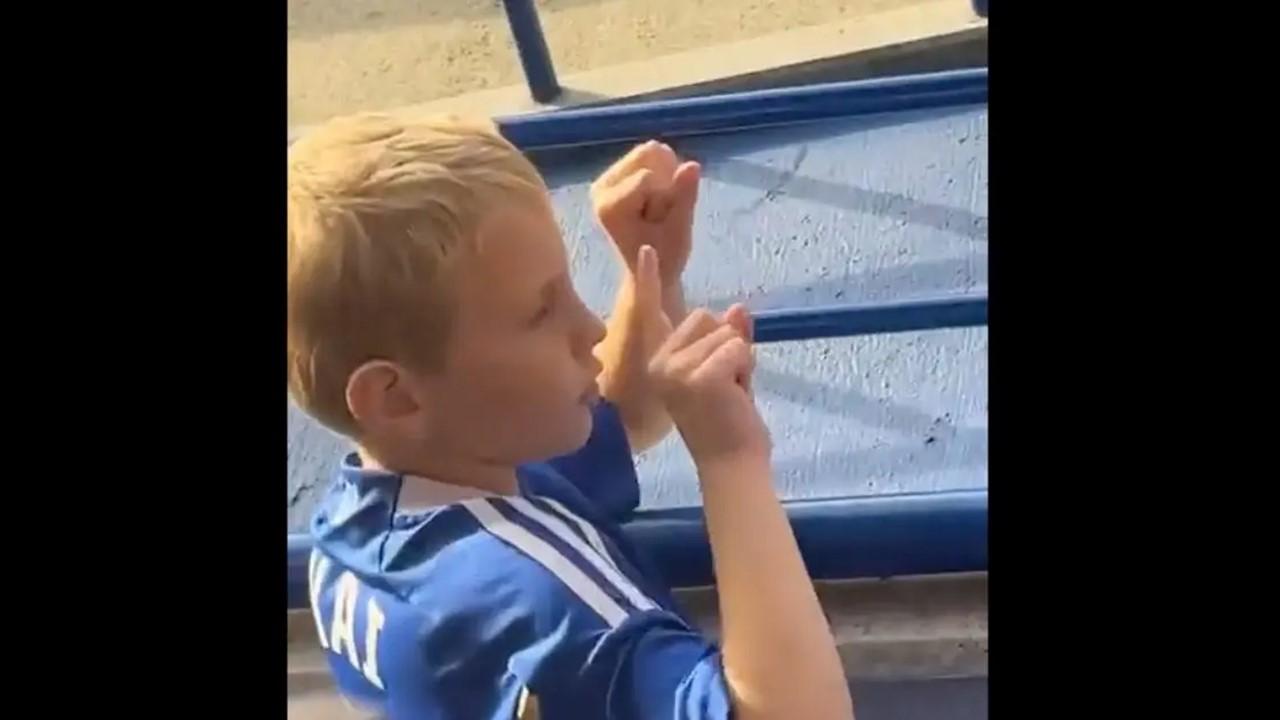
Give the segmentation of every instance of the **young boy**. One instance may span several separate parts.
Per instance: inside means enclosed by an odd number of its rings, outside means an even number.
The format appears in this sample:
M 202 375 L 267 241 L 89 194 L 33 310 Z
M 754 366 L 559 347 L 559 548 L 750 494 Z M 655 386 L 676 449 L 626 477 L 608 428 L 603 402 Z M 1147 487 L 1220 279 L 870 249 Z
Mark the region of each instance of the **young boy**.
M 679 280 L 689 255 L 699 169 L 658 142 L 640 145 L 606 171 L 591 188 L 595 212 L 623 261 L 624 275 L 608 328 L 583 305 L 572 285 L 565 250 L 543 181 L 530 163 L 487 122 L 445 118 L 414 122 L 364 115 L 332 122 L 295 144 L 290 153 L 288 184 L 288 373 L 291 395 L 305 411 L 358 444 L 314 517 L 310 593 L 319 638 L 343 695 L 390 718 L 502 719 L 763 718 L 810 720 L 852 717 L 850 698 L 833 640 L 770 480 L 770 440 L 751 397 L 750 319 L 740 305 L 720 317 L 701 310 L 686 314 Z M 662 439 L 674 421 L 698 468 L 719 593 L 723 650 L 699 634 L 618 526 L 639 503 L 632 455 Z

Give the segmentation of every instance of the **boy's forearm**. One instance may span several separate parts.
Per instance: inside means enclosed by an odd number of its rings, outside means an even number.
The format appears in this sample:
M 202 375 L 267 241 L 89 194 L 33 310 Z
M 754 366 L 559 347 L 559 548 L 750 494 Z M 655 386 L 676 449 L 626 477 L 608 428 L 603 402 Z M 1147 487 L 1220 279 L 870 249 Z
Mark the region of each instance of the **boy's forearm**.
M 671 325 L 678 326 L 685 318 L 687 314 L 683 286 L 680 281 L 664 286 L 662 301 L 663 308 Z
M 599 380 L 601 394 L 616 406 L 633 452 L 640 452 L 662 440 L 670 431 L 673 424 L 662 402 L 651 389 L 647 369 L 650 355 L 659 342 L 644 335 L 653 326 L 640 313 L 636 300 L 635 283 L 630 273 L 626 273 L 607 324 L 605 340 L 596 348 L 596 355 L 604 367 Z M 663 306 L 668 312 L 677 311 L 681 320 L 685 313 L 683 291 L 678 285 L 663 291 Z
M 851 702 L 841 663 L 827 622 L 799 552 L 791 527 L 772 487 L 772 475 L 767 457 L 744 457 L 698 468 L 717 582 L 723 641 L 723 663 L 738 719 L 753 720 L 768 718 L 852 719 Z

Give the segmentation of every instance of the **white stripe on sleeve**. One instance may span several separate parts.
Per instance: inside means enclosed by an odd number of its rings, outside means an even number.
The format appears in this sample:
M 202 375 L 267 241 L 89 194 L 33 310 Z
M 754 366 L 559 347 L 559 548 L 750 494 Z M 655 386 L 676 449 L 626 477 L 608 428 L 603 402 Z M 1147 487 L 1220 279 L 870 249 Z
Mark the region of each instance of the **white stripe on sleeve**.
M 614 567 L 618 568 L 597 529 L 589 522 L 574 513 L 558 501 L 550 497 L 542 496 L 537 496 L 538 499 L 549 504 L 561 515 L 565 517 L 582 531 L 591 545 Z
M 547 569 L 586 604 L 594 610 L 611 628 L 615 628 L 627 618 L 627 612 L 578 567 L 547 542 L 503 516 L 485 499 L 472 499 L 459 503 L 472 514 L 488 532 L 505 541 Z
M 658 606 L 649 599 L 624 575 L 620 572 L 608 558 L 607 552 L 603 557 L 571 531 L 565 523 L 556 516 L 542 510 L 524 498 L 508 498 L 507 501 L 512 508 L 545 528 L 581 555 L 636 608 L 642 611 L 654 609 Z

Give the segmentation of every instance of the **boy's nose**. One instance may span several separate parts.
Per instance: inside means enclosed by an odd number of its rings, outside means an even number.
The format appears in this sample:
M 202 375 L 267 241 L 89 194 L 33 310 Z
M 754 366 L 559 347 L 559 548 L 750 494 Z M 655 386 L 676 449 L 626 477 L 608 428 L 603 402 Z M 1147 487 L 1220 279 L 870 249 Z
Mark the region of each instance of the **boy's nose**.
M 589 331 L 589 336 L 591 340 L 590 344 L 592 348 L 603 340 L 606 334 L 606 325 L 601 319 L 592 312 L 588 312 L 590 326 Z
M 578 342 L 583 342 L 589 354 L 604 338 L 606 333 L 606 324 L 575 294 L 575 302 L 577 313 L 577 321 L 574 335 Z

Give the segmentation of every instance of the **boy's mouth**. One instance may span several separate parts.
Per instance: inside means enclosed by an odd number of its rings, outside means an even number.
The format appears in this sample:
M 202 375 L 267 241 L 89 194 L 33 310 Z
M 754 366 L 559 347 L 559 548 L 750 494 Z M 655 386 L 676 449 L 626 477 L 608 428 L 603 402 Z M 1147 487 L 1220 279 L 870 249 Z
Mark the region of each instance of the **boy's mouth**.
M 594 405 L 599 398 L 599 391 L 597 383 L 593 382 L 580 398 L 580 403 L 587 405 Z

